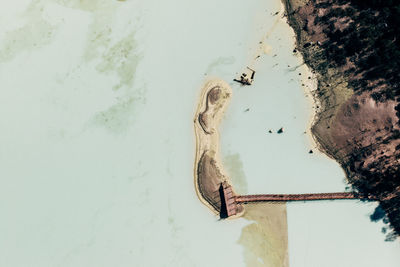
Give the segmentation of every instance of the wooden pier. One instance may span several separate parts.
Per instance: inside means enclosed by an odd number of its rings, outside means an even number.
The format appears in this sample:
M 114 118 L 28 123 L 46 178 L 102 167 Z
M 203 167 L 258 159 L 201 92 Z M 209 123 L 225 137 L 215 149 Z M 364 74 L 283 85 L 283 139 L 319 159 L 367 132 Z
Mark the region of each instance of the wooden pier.
M 352 199 L 358 199 L 363 200 L 376 201 L 377 199 L 371 196 L 365 196 L 352 192 L 319 193 L 301 194 L 270 194 L 248 195 L 234 195 L 232 188 L 227 182 L 223 182 L 220 187 L 221 193 L 221 201 L 222 209 L 225 213 L 225 217 L 229 217 L 237 214 L 238 207 L 242 204 L 250 203 L 265 202 L 282 202 L 305 201 L 314 201 L 329 200 Z
M 223 182 L 222 184 L 221 182 L 221 187 L 223 194 L 221 201 L 221 204 L 225 204 L 225 210 L 224 209 L 220 209 L 225 211 L 224 212 L 226 212 L 226 216 L 229 217 L 237 214 L 237 203 L 236 198 L 233 192 L 232 188 L 227 182 Z
M 236 196 L 235 198 L 236 202 L 240 203 L 261 202 L 281 202 L 304 201 L 328 200 L 347 199 L 362 199 L 375 200 L 369 197 L 364 197 L 358 194 L 350 192 L 337 192 L 333 193 L 324 193 L 302 194 L 270 194 L 250 195 Z

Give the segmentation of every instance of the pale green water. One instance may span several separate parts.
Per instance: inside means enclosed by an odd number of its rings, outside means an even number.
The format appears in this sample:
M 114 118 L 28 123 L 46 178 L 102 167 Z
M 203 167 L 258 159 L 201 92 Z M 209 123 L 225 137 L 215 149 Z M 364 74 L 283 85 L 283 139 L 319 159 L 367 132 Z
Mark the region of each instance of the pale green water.
M 0 119 L 0 213 L 0 266 L 199 266 L 244 265 L 243 247 L 239 243 L 242 228 L 250 223 L 242 219 L 220 222 L 196 198 L 193 183 L 194 140 L 192 122 L 197 99 L 205 74 L 216 75 L 228 81 L 250 61 L 260 34 L 273 22 L 268 20 L 263 27 L 259 22 L 279 10 L 279 2 L 251 1 L 105 1 L 20 0 L 3 2 L 0 14 Z M 309 157 L 304 151 L 307 144 L 301 133 L 308 115 L 299 82 L 281 69 L 274 72 L 271 58 L 264 56 L 259 66 L 255 84 L 248 90 L 235 88 L 232 105 L 223 126 L 223 154 L 241 189 L 250 193 L 283 190 L 289 184 L 290 172 L 281 172 L 282 156 L 265 153 L 265 126 L 275 128 L 284 123 L 288 130 L 284 137 L 293 143 L 281 143 L 274 134 L 274 144 L 292 150 L 291 163 Z M 317 212 L 312 212 L 307 204 L 303 209 L 289 207 L 289 239 L 291 266 L 320 266 L 324 255 L 343 257 L 335 242 L 326 244 L 314 237 L 324 231 L 306 220 L 316 221 Z M 299 177 L 311 169 L 322 174 L 329 165 L 329 174 L 335 177 L 342 172 L 333 161 L 321 160 L 316 163 L 301 163 L 296 171 Z M 291 32 L 277 27 L 273 32 L 283 37 L 282 43 L 271 43 L 272 51 L 281 49 L 279 62 L 300 62 L 285 51 L 292 45 L 287 34 Z M 369 208 L 358 215 L 372 229 L 363 229 L 350 245 L 373 244 L 356 238 L 373 233 L 372 242 L 384 240 L 377 227 L 366 219 Z M 389 247 L 366 245 L 383 256 L 371 255 L 381 262 L 388 252 L 392 260 L 383 266 L 393 266 L 398 257 L 393 244 Z M 272 104 L 293 112 L 271 120 L 263 108 L 265 99 L 276 99 Z M 323 190 L 342 188 L 341 177 L 331 185 L 310 189 L 316 176 L 304 187 L 292 186 L 289 190 Z M 248 125 L 243 126 L 241 106 L 250 106 Z M 311 239 L 308 252 L 297 246 L 305 238 Z M 253 141 L 247 145 L 240 136 L 251 133 Z M 280 176 L 282 184 L 265 178 L 269 175 Z M 270 161 L 274 166 L 269 173 L 264 170 Z M 326 248 L 325 252 L 311 253 L 317 247 Z M 286 90 L 297 90 L 289 99 Z M 305 225 L 311 229 L 304 234 Z M 298 120 L 291 119 L 295 112 Z

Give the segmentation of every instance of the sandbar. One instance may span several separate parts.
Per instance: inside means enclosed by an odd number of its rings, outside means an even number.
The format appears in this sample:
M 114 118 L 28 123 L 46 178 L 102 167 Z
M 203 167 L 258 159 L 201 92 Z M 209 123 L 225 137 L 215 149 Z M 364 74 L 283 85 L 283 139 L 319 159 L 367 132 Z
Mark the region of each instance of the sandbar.
M 226 108 L 230 101 L 232 94 L 232 89 L 227 83 L 219 79 L 211 79 L 206 82 L 202 88 L 196 113 L 194 119 L 194 125 L 196 141 L 196 151 L 194 167 L 194 175 L 196 192 L 200 200 L 216 214 L 221 216 L 224 206 L 224 198 L 221 191 L 222 184 L 231 185 L 229 178 L 224 171 L 221 162 L 219 152 L 219 135 L 218 128 Z M 237 205 L 236 217 L 242 215 L 244 210 L 241 205 Z

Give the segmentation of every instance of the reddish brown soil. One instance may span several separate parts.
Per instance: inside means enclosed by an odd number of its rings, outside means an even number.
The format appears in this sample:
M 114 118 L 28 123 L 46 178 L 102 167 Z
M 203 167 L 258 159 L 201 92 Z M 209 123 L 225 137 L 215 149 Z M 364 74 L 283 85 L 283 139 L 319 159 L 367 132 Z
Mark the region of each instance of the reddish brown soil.
M 221 212 L 221 200 L 219 190 L 220 186 L 223 181 L 223 176 L 220 171 L 216 165 L 216 161 L 215 161 L 213 153 L 208 151 L 205 151 L 202 156 L 198 164 L 198 183 L 200 191 L 203 197 L 216 211 Z
M 366 47 L 358 54 L 345 58 L 344 64 L 336 64 L 327 60 L 326 51 L 327 47 L 335 46 L 336 42 L 331 41 L 328 34 L 337 31 L 345 31 L 358 17 L 359 12 L 357 7 L 350 6 L 354 10 L 352 18 L 348 16 L 340 17 L 331 16 L 323 21 L 324 16 L 334 9 L 346 9 L 350 7 L 349 3 L 344 4 L 334 0 L 317 0 L 307 1 L 285 0 L 289 24 L 295 30 L 297 42 L 297 49 L 302 55 L 306 64 L 311 68 L 318 80 L 318 88 L 314 96 L 321 104 L 316 121 L 312 128 L 312 132 L 324 151 L 339 162 L 346 172 L 350 183 L 359 193 L 370 194 L 381 200 L 381 206 L 386 212 L 386 220 L 391 221 L 391 227 L 395 230 L 391 234 L 400 233 L 400 129 L 399 118 L 395 108 L 399 103 L 389 97 L 385 97 L 385 92 L 392 85 L 384 79 L 368 80 L 365 76 L 365 71 L 359 68 L 362 57 L 368 57 L 371 53 L 362 55 L 362 51 L 371 51 L 371 47 Z M 351 30 L 349 34 L 355 33 Z

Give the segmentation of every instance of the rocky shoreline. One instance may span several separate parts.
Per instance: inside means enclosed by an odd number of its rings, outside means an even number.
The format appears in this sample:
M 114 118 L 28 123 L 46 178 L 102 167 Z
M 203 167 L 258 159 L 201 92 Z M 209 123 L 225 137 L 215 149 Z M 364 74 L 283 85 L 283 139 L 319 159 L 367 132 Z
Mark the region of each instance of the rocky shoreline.
M 305 63 L 312 71 L 318 82 L 318 87 L 312 94 L 317 103 L 317 113 L 312 128 L 312 133 L 323 151 L 341 164 L 353 189 L 363 194 L 371 194 L 380 200 L 380 206 L 371 217 L 372 220 L 382 220 L 390 225 L 382 230 L 387 234 L 387 240 L 393 240 L 400 234 L 400 132 L 399 115 L 396 111 L 399 106 L 397 82 L 389 73 L 398 66 L 396 65 L 385 72 L 376 71 L 380 66 L 376 61 L 374 45 L 379 42 L 368 34 L 369 22 L 387 28 L 390 23 L 390 14 L 386 21 L 374 22 L 374 18 L 382 12 L 379 8 L 373 9 L 361 5 L 356 1 L 324 0 L 283 0 L 289 25 L 294 29 L 296 36 L 296 46 L 295 53 L 301 53 Z M 357 48 L 352 51 L 355 36 L 360 40 L 358 44 L 354 44 Z M 388 35 L 393 34 L 388 30 Z

